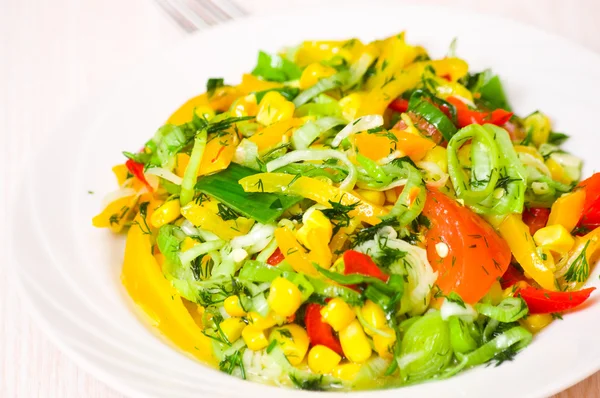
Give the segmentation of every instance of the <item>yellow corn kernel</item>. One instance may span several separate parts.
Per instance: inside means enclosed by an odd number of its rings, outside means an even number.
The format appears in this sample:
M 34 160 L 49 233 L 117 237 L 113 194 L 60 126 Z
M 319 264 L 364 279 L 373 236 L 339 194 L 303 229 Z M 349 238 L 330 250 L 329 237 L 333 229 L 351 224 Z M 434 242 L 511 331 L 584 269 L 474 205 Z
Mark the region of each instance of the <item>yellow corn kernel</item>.
M 232 105 L 230 110 L 231 115 L 236 117 L 255 116 L 257 112 L 258 108 L 255 95 L 251 94 L 246 96 L 238 98 Z
M 210 106 L 204 105 L 200 105 L 193 109 L 195 113 L 198 117 L 203 118 L 209 120 L 213 118 L 215 116 L 215 112 Z
M 194 239 L 190 237 L 185 237 L 182 243 L 181 244 L 180 249 L 183 253 L 200 243 Z
M 348 120 L 354 120 L 362 103 L 363 97 L 363 93 L 353 93 L 346 96 L 339 101 L 340 107 L 342 110 L 342 116 Z
M 386 199 L 386 203 L 391 204 L 395 204 L 398 198 L 398 195 L 395 189 L 393 188 L 385 191 L 384 191 Z
M 310 250 L 309 256 L 311 260 L 315 262 L 324 268 L 330 268 L 332 259 L 332 254 L 329 248 L 329 243 L 332 237 L 333 228 L 329 219 L 319 210 L 312 210 L 304 214 L 303 219 L 303 226 L 297 232 L 296 237 L 302 244 Z
M 550 314 L 531 314 L 526 317 L 519 322 L 527 329 L 531 332 L 535 333 L 541 330 L 552 322 L 553 318 Z
M 299 85 L 301 90 L 304 90 L 314 85 L 322 78 L 331 76 L 336 73 L 335 69 L 323 65 L 319 63 L 312 63 L 305 68 L 300 78 Z
M 378 206 L 380 206 L 384 205 L 386 198 L 385 193 L 381 191 L 376 191 L 364 189 L 357 189 L 356 192 L 358 194 L 369 202 Z
M 270 293 L 268 298 L 268 302 L 271 309 L 278 315 L 285 317 L 293 315 L 298 309 L 302 303 L 302 294 L 296 285 L 282 277 L 277 277 L 272 283 L 270 289 Z
M 288 101 L 278 92 L 274 91 L 270 91 L 264 96 L 259 105 L 256 117 L 256 121 L 266 126 L 270 125 L 274 123 L 287 120 L 292 119 L 295 108 L 294 104 L 292 102 Z
M 241 333 L 243 339 L 249 349 L 256 351 L 263 349 L 267 347 L 269 343 L 264 331 L 264 330 L 250 324 L 245 327 Z
M 153 212 L 150 220 L 153 227 L 158 228 L 164 225 L 172 222 L 180 217 L 180 204 L 179 200 L 170 200 L 166 202 Z
M 320 313 L 324 322 L 328 323 L 336 331 L 340 331 L 348 326 L 355 320 L 356 314 L 346 302 L 339 298 L 334 298 L 328 302 L 326 306 L 321 309 Z
M 245 316 L 246 312 L 241 305 L 239 296 L 228 296 L 224 301 L 224 309 L 230 316 L 234 317 L 238 317 Z
M 323 345 L 316 345 L 309 351 L 308 358 L 308 365 L 312 372 L 320 374 L 328 374 L 334 370 L 341 360 L 341 356 L 329 348 Z
M 232 343 L 238 340 L 242 335 L 243 331 L 247 326 L 245 322 L 241 318 L 237 318 L 232 317 L 224 320 L 219 324 L 219 327 L 229 342 Z
M 432 149 L 428 151 L 423 160 L 424 161 L 436 163 L 444 173 L 447 173 L 448 168 L 447 157 L 447 151 L 445 147 L 437 146 Z
M 343 329 L 339 331 L 339 339 L 345 356 L 351 361 L 357 363 L 361 363 L 370 358 L 372 350 L 368 339 L 363 329 L 358 320 L 356 319 Z
M 272 312 L 268 313 L 265 317 L 261 316 L 258 312 L 251 312 L 247 315 L 249 315 L 249 320 L 250 324 L 257 328 L 262 330 L 270 328 L 276 325 L 277 322 Z
M 182 178 L 183 178 L 186 169 L 190 159 L 190 155 L 183 153 L 178 153 L 176 159 L 176 161 L 175 174 Z
M 529 133 L 531 131 L 532 142 L 539 147 L 543 143 L 547 142 L 551 128 L 550 122 L 547 116 L 542 113 L 538 111 L 530 115 L 525 118 L 524 123 L 525 131 Z
M 289 362 L 293 365 L 299 365 L 303 360 L 308 350 L 309 344 L 309 340 L 308 335 L 305 329 L 295 324 L 289 324 L 272 330 L 269 339 L 271 341 L 276 340 Z
M 331 373 L 333 376 L 341 380 L 350 381 L 354 380 L 356 376 L 361 369 L 362 365 L 354 363 L 346 363 L 335 366 Z
M 121 164 L 113 167 L 112 170 L 115 175 L 116 178 L 119 186 L 121 186 L 126 180 L 129 172 L 125 164 Z
M 533 237 L 537 245 L 560 254 L 565 254 L 574 246 L 574 239 L 564 226 L 556 224 L 556 225 L 547 226 L 538 230 Z
M 384 336 L 380 334 L 375 334 L 372 336 L 374 348 L 380 357 L 389 359 L 393 357 L 393 352 L 394 344 L 396 341 L 396 336 L 395 332 L 392 328 L 386 327 L 380 330 L 388 335 Z
M 368 325 L 375 329 L 379 330 L 387 327 L 387 322 L 385 314 L 381 307 L 368 299 L 360 310 L 363 318 Z M 369 335 L 373 336 L 373 332 L 369 327 L 365 328 L 365 332 Z
M 553 158 L 549 158 L 545 163 L 549 170 L 551 174 L 552 179 L 565 184 L 569 184 L 572 182 L 565 172 L 564 168 Z

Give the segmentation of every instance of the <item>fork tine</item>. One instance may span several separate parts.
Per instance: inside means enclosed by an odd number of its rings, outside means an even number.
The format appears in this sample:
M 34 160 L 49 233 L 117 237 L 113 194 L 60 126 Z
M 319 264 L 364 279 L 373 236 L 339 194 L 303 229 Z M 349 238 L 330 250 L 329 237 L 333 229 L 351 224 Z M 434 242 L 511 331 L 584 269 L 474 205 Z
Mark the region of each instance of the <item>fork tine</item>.
M 224 22 L 232 18 L 226 14 L 221 10 L 211 5 L 208 1 L 202 0 L 186 0 L 189 8 L 194 12 L 199 15 L 210 25 L 215 25 L 220 22 Z
M 177 23 L 180 27 L 186 31 L 186 32 L 191 33 L 199 29 L 193 22 L 192 22 L 175 7 L 173 6 L 171 1 L 165 0 L 156 0 L 155 3 L 161 7 L 171 18 L 173 22 Z
M 234 1 L 228 0 L 211 0 L 214 4 L 226 13 L 232 18 L 236 18 L 241 17 L 248 15 L 247 11 Z

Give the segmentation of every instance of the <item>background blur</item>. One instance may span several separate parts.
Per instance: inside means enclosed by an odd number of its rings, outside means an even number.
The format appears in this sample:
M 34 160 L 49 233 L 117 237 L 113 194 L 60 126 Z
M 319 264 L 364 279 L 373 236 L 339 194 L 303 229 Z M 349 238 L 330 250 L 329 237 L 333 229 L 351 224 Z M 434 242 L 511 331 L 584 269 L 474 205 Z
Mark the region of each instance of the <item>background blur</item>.
M 175 45 L 187 35 L 153 0 L 0 0 L 0 152 L 0 158 L 4 165 L 0 169 L 0 243 L 5 241 L 5 217 L 9 209 L 9 198 L 27 158 L 68 114 L 76 111 L 78 105 L 97 95 L 124 70 L 133 68 L 150 54 Z M 1 268 L 4 262 L 0 260 L 0 397 L 91 397 L 116 398 L 121 396 L 80 369 L 69 359 L 58 351 L 37 326 L 33 324 L 10 281 L 10 270 Z M 565 37 L 596 52 L 600 52 L 600 0 L 453 0 L 425 0 L 418 3 L 450 5 L 503 16 L 524 22 Z M 252 14 L 269 12 L 296 4 L 306 5 L 319 2 L 312 0 L 237 0 L 238 4 Z M 600 398 L 600 373 L 557 396 L 561 398 Z M 365 22 L 371 22 L 367 9 L 365 13 Z M 577 74 L 577 65 L 573 65 L 573 71 Z M 512 54 L 498 54 L 509 58 Z

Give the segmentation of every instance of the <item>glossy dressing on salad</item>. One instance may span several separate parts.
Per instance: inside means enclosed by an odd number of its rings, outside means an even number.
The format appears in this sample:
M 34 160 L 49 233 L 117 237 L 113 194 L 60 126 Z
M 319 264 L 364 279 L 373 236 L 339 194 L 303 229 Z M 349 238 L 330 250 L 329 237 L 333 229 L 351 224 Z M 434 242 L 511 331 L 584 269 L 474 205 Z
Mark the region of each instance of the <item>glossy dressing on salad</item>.
M 183 350 L 229 374 L 253 381 L 310 390 L 345 390 L 396 387 L 449 377 L 474 366 L 510 360 L 531 342 L 535 333 L 588 299 L 594 288 L 583 288 L 600 245 L 600 174 L 580 182 L 582 161 L 559 147 L 569 136 L 553 131 L 549 118 L 539 111 L 522 118 L 512 112 L 499 78 L 489 70 L 472 73 L 451 47 L 446 57 L 433 60 L 423 47 L 407 44 L 403 33 L 366 44 L 357 39 L 342 41 L 308 41 L 277 54 L 259 53 L 256 67 L 236 85 L 219 78 L 208 79 L 205 93 L 186 101 L 138 152 L 124 152 L 127 161 L 112 168 L 120 188 L 107 196 L 105 209 L 92 220 L 95 226 L 128 233 L 121 279 L 130 295 L 160 332 Z

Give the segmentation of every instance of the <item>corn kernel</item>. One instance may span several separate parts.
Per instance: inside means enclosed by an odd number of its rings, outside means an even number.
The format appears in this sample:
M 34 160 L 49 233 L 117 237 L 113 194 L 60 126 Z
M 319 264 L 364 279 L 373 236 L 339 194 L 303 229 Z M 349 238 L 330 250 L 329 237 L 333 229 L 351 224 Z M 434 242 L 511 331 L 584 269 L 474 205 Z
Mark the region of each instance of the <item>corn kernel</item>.
M 342 116 L 348 120 L 353 120 L 355 119 L 360 108 L 363 100 L 363 95 L 355 92 L 344 97 L 339 100 L 339 105 L 341 108 Z
M 336 73 L 335 69 L 323 65 L 319 63 L 312 63 L 305 68 L 300 78 L 299 85 L 300 90 L 304 90 L 314 85 L 322 78 L 331 76 Z
M 395 204 L 398 198 L 398 195 L 395 189 L 396 188 L 392 188 L 385 191 L 384 191 L 386 199 L 386 203 L 391 204 Z
M 308 334 L 305 329 L 295 324 L 289 324 L 282 327 L 276 328 L 272 330 L 269 338 L 270 342 L 276 340 L 289 362 L 293 365 L 299 365 L 303 360 L 308 350 L 309 342 Z
M 523 326 L 531 332 L 535 333 L 541 330 L 552 322 L 553 318 L 550 314 L 531 314 L 526 318 L 520 321 Z
M 153 227 L 158 228 L 166 224 L 170 223 L 180 217 L 180 204 L 179 200 L 169 200 L 162 205 L 152 213 L 151 219 L 151 223 Z
M 380 191 L 376 191 L 364 189 L 357 189 L 356 191 L 358 194 L 369 202 L 378 206 L 383 206 L 385 202 L 386 198 L 385 193 Z
M 379 330 L 387 327 L 387 322 L 385 314 L 381 307 L 368 299 L 360 310 L 363 318 L 366 323 L 374 329 Z M 373 333 L 368 326 L 364 331 L 369 335 L 373 336 Z
M 186 237 L 181 244 L 180 249 L 183 253 L 184 252 L 199 244 L 199 242 L 190 237 Z
M 258 106 L 256 100 L 255 94 L 251 94 L 244 97 L 237 99 L 232 105 L 230 109 L 231 115 L 237 117 L 254 116 L 257 114 Z
M 362 365 L 354 363 L 345 363 L 339 365 L 335 367 L 331 373 L 336 378 L 347 381 L 351 381 L 355 379 L 356 376 L 361 369 Z
M 351 322 L 355 320 L 356 314 L 348 304 L 339 298 L 334 298 L 328 302 L 326 306 L 321 309 L 320 313 L 324 322 L 328 323 L 335 331 L 339 331 L 347 327 Z
M 533 236 L 536 244 L 546 249 L 562 254 L 566 253 L 574 246 L 574 239 L 564 226 L 558 224 L 544 227 L 538 230 Z
M 293 315 L 298 309 L 302 303 L 302 294 L 296 285 L 282 277 L 277 277 L 272 283 L 270 289 L 270 293 L 268 298 L 268 302 L 271 309 L 278 315 L 285 317 Z
M 553 158 L 549 158 L 545 163 L 549 170 L 551 174 L 552 179 L 565 184 L 571 184 L 571 179 L 567 175 L 562 165 Z
M 384 336 L 380 334 L 374 334 L 372 335 L 374 347 L 380 357 L 389 359 L 393 357 L 393 352 L 394 344 L 396 341 L 396 335 L 394 329 L 387 327 L 380 330 L 388 335 Z
M 303 217 L 303 225 L 298 231 L 296 236 L 299 241 L 311 251 L 310 254 L 311 261 L 315 262 L 324 268 L 330 268 L 332 259 L 332 254 L 329 245 L 332 235 L 333 229 L 330 220 L 319 210 L 310 210 L 305 213 Z
M 339 332 L 339 339 L 345 356 L 351 361 L 357 363 L 361 363 L 370 358 L 372 350 L 368 339 L 363 329 L 358 320 L 354 320 L 347 326 Z
M 243 330 L 241 334 L 243 339 L 247 346 L 250 350 L 257 351 L 263 349 L 267 347 L 269 343 L 264 331 L 265 330 L 260 329 L 253 325 L 247 325 Z
M 327 374 L 333 371 L 334 368 L 338 365 L 341 360 L 341 356 L 329 348 L 323 345 L 317 345 L 310 349 L 308 356 L 308 365 L 311 370 L 315 373 L 322 374 Z
M 551 129 L 550 121 L 547 116 L 542 113 L 538 111 L 530 115 L 525 118 L 524 123 L 525 131 L 532 133 L 531 137 L 534 144 L 539 147 L 543 143 L 547 142 Z
M 240 318 L 232 318 L 234 317 L 223 320 L 219 325 L 220 329 L 230 343 L 232 343 L 238 340 L 242 334 L 242 332 L 247 326 L 245 322 Z
M 269 312 L 266 316 L 262 316 L 256 312 L 248 312 L 248 316 L 250 324 L 259 329 L 264 330 L 272 327 L 276 325 L 277 323 L 273 312 Z
M 423 160 L 423 161 L 436 163 L 444 173 L 447 173 L 448 168 L 447 157 L 447 149 L 441 146 L 437 146 L 428 151 Z
M 264 96 L 259 105 L 256 118 L 257 122 L 267 126 L 277 122 L 288 120 L 292 119 L 295 108 L 294 104 L 292 102 L 288 101 L 279 93 L 275 91 L 270 91 Z
M 224 309 L 230 316 L 234 317 L 238 317 L 245 316 L 246 312 L 241 305 L 239 296 L 230 296 L 224 300 Z

